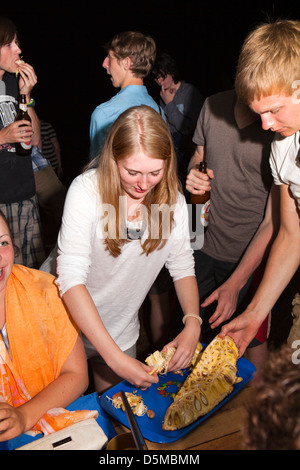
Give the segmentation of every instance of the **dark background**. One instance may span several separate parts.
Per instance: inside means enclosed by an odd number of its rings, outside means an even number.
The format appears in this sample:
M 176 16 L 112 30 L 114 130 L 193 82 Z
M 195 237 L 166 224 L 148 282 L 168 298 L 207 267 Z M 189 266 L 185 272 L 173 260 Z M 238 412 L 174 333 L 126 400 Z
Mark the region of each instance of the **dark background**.
M 300 2 L 291 0 L 281 1 L 241 1 L 217 3 L 205 0 L 159 1 L 126 1 L 107 0 L 103 2 L 88 1 L 74 2 L 40 2 L 39 6 L 33 3 L 8 1 L 1 0 L 0 13 L 10 17 L 16 24 L 19 31 L 24 60 L 33 65 L 38 76 L 38 82 L 33 92 L 39 117 L 51 122 L 57 131 L 62 150 L 64 182 L 68 185 L 86 163 L 89 149 L 89 125 L 91 113 L 98 104 L 107 100 L 119 90 L 112 87 L 110 79 L 101 65 L 105 55 L 102 45 L 117 32 L 128 30 L 139 30 L 150 35 L 155 39 L 158 49 L 169 52 L 178 62 L 184 79 L 196 85 L 204 97 L 232 87 L 237 59 L 241 45 L 247 33 L 258 23 L 277 18 L 300 19 Z M 145 81 L 150 94 L 157 99 L 157 89 L 151 82 Z

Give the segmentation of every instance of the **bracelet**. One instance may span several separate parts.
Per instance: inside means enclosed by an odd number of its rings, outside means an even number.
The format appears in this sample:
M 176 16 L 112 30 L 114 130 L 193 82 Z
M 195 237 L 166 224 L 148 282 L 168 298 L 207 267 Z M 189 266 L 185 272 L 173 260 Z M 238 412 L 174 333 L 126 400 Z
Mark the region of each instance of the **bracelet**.
M 182 319 L 183 324 L 185 325 L 186 321 L 186 320 L 188 317 L 192 317 L 198 319 L 198 320 L 200 324 L 200 326 L 201 326 L 203 322 L 202 318 L 198 315 L 194 314 L 186 314 Z
M 35 101 L 32 97 L 28 103 L 27 102 L 27 107 L 34 107 L 35 105 Z

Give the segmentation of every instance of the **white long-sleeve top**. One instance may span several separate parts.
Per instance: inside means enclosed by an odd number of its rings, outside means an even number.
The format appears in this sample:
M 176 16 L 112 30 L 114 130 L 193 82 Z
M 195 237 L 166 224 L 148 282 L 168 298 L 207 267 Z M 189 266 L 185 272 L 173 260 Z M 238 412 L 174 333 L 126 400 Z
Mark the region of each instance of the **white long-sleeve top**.
M 178 193 L 178 199 L 174 213 L 175 225 L 167 242 L 163 248 L 155 251 L 146 256 L 142 251 L 139 240 L 133 240 L 123 246 L 121 254 L 115 259 L 105 248 L 103 224 L 104 218 L 103 206 L 100 197 L 96 170 L 89 170 L 76 178 L 72 183 L 67 194 L 61 228 L 58 239 L 57 282 L 61 295 L 74 286 L 84 284 L 88 290 L 94 302 L 104 324 L 113 339 L 122 350 L 129 349 L 137 340 L 139 333 L 138 311 L 164 263 L 175 281 L 185 277 L 194 275 L 194 260 L 189 238 L 188 217 L 187 205 L 182 194 Z M 143 238 L 148 237 L 146 231 Z

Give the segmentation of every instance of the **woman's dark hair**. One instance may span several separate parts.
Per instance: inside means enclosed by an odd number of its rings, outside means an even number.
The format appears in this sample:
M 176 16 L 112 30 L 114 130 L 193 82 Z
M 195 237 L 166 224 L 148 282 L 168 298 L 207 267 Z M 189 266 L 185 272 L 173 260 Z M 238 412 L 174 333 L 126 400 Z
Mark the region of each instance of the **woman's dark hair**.
M 18 34 L 17 29 L 14 23 L 8 18 L 4 17 L 0 17 L 0 48 L 5 45 L 10 44 Z

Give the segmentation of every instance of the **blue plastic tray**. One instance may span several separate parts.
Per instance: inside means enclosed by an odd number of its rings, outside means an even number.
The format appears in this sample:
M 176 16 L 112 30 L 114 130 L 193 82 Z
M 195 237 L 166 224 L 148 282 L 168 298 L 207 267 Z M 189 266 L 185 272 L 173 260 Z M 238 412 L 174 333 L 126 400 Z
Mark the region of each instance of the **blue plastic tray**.
M 160 376 L 159 384 L 153 384 L 151 387 L 144 391 L 134 388 L 129 382 L 125 381 L 121 382 L 102 395 L 100 402 L 103 409 L 111 416 L 129 428 L 129 425 L 125 411 L 115 408 L 112 404 L 111 398 L 116 393 L 122 390 L 126 392 L 132 392 L 136 391 L 136 394 L 142 396 L 145 405 L 149 409 L 154 411 L 155 417 L 151 419 L 146 415 L 140 417 L 136 416 L 137 422 L 144 438 L 157 443 L 166 443 L 176 441 L 187 434 L 196 427 L 229 400 L 237 393 L 251 380 L 255 373 L 255 368 L 253 364 L 244 358 L 240 358 L 237 363 L 238 374 L 243 380 L 234 386 L 232 393 L 210 412 L 193 423 L 186 427 L 175 431 L 166 431 L 162 429 L 162 425 L 166 411 L 169 406 L 174 400 L 169 394 L 178 392 L 178 382 L 183 383 L 189 372 L 188 369 L 183 370 L 183 375 L 170 373 Z

